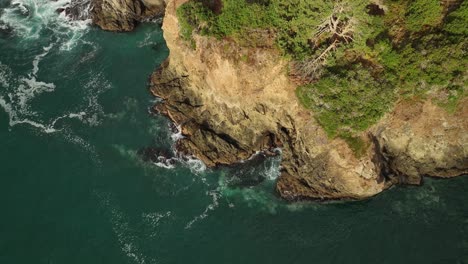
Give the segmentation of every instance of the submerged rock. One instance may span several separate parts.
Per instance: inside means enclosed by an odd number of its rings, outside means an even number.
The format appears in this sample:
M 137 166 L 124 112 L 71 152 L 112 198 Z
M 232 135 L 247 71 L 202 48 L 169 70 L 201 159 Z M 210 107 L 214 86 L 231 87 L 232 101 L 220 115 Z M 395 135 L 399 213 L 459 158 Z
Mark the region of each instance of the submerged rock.
M 176 163 L 177 159 L 177 158 L 172 155 L 171 152 L 164 149 L 157 148 L 153 147 L 148 147 L 140 149 L 137 153 L 143 161 L 147 162 L 151 162 L 161 167 L 169 168 L 173 168 Z

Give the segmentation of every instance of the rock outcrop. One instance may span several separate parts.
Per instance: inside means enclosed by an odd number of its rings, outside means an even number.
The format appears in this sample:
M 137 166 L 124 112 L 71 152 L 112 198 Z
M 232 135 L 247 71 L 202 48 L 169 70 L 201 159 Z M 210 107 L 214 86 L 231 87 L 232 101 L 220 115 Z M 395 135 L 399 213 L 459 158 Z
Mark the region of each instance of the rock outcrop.
M 367 151 L 358 157 L 342 139 L 329 139 L 322 128 L 317 124 L 311 112 L 299 105 L 295 93 L 295 86 L 287 76 L 287 64 L 268 44 L 261 48 L 248 49 L 239 47 L 228 40 L 216 40 L 194 35 L 196 50 L 179 38 L 179 27 L 175 9 L 186 0 L 168 0 L 163 26 L 165 39 L 170 50 L 170 58 L 151 76 L 151 91 L 164 102 L 156 106 L 157 110 L 166 115 L 180 127 L 184 136 L 177 144 L 179 151 L 196 156 L 209 166 L 234 163 L 247 159 L 258 151 L 272 152 L 274 148 L 282 148 L 282 173 L 277 182 L 277 190 L 280 196 L 288 200 L 309 199 L 361 199 L 372 196 L 397 183 L 420 184 L 422 176 L 447 177 L 468 173 L 468 108 L 462 103 L 462 108 L 452 115 L 428 101 L 415 104 L 398 103 L 394 111 L 390 113 L 377 124 L 362 134 L 362 139 L 367 142 Z
M 450 114 L 430 101 L 400 102 L 392 113 L 372 130 L 372 135 L 376 141 L 377 151 L 384 159 L 384 163 L 387 171 L 397 177 L 401 183 L 421 185 L 423 176 L 441 177 L 446 178 L 468 173 L 468 101 L 466 97 L 460 104 L 459 108 L 454 114 Z
M 91 14 L 92 22 L 105 30 L 114 31 L 131 31 L 139 22 L 156 17 L 164 15 L 165 4 L 165 0 L 92 0 Z

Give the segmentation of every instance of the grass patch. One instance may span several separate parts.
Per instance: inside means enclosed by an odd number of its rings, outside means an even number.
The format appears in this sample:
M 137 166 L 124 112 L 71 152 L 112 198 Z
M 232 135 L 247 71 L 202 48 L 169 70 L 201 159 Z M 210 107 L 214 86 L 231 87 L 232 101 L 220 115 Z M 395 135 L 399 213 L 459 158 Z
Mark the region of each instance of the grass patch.
M 369 144 L 367 143 L 361 138 L 357 136 L 346 135 L 342 135 L 341 138 L 346 141 L 348 145 L 351 149 L 357 158 L 359 158 L 363 156 L 366 152 L 366 151 L 369 146 Z
M 460 100 L 465 97 L 466 97 L 466 86 L 464 87 L 456 86 L 453 86 L 449 87 L 443 91 L 439 91 L 439 96 L 434 97 L 434 102 L 438 105 L 446 110 L 447 112 L 452 114 L 455 113 L 458 108 L 460 104 Z

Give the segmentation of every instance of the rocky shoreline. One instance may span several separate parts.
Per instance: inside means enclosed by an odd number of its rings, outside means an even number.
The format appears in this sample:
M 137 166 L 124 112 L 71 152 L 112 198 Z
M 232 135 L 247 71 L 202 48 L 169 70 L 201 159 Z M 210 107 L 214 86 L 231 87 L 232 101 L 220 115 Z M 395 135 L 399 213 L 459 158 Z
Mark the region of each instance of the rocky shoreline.
M 358 158 L 342 139 L 329 139 L 323 130 L 315 121 L 311 113 L 300 106 L 294 93 L 295 86 L 287 77 L 285 63 L 273 50 L 267 47 L 258 49 L 253 53 L 226 41 L 219 41 L 199 36 L 195 37 L 196 47 L 195 51 L 179 38 L 179 29 L 175 9 L 185 1 L 169 0 L 163 25 L 165 39 L 170 50 L 170 58 L 151 76 L 151 90 L 154 95 L 163 99 L 163 103 L 156 106 L 157 110 L 168 117 L 180 127 L 185 138 L 176 143 L 182 153 L 194 155 L 208 166 L 227 165 L 246 159 L 256 152 L 279 147 L 282 151 L 282 173 L 277 182 L 277 191 L 285 200 L 316 199 L 363 199 L 379 193 L 395 184 L 422 184 L 423 176 L 442 177 L 452 177 L 468 173 L 468 108 L 465 101 L 454 115 L 448 113 L 428 100 L 413 102 L 398 101 L 393 111 L 385 116 L 379 123 L 362 133 L 361 138 L 368 144 L 365 153 Z M 247 62 L 237 59 L 245 53 L 249 58 Z
M 94 24 L 105 30 L 114 31 L 131 31 L 140 22 L 157 17 L 163 17 L 165 6 L 164 0 L 126 0 L 122 1 L 116 0 L 94 0 L 93 7 L 91 10 L 91 16 Z
M 456 112 L 451 114 L 434 104 L 430 98 L 423 100 L 400 101 L 395 104 L 394 109 L 375 125 L 360 134 L 360 138 L 365 144 L 365 151 L 358 156 L 344 140 L 338 138 L 330 139 L 315 120 L 311 111 L 304 109 L 298 102 L 295 92 L 296 86 L 287 75 L 287 64 L 272 47 L 266 46 L 252 50 L 240 47 L 228 40 L 219 40 L 198 36 L 194 37 L 196 50 L 179 37 L 179 28 L 176 12 L 177 7 L 187 0 L 168 0 L 165 4 L 165 13 L 163 25 L 164 34 L 171 56 L 151 77 L 151 92 L 164 100 L 154 108 L 159 112 L 167 116 L 180 128 L 184 138 L 177 141 L 177 148 L 182 154 L 193 155 L 210 167 L 233 164 L 247 159 L 259 151 L 269 153 L 276 148 L 282 148 L 281 176 L 277 180 L 276 189 L 282 198 L 292 201 L 307 199 L 363 199 L 375 195 L 396 184 L 421 185 L 424 176 L 439 177 L 453 177 L 468 173 L 468 99 L 462 99 Z M 108 0 L 96 2 L 102 4 L 102 9 L 94 8 L 92 12 L 97 12 L 95 23 L 108 30 L 131 30 L 135 25 L 132 21 L 139 21 L 143 17 L 156 14 L 155 9 L 145 9 L 135 1 L 128 1 L 135 5 L 123 5 L 137 15 L 128 17 L 120 5 Z
M 56 12 L 64 14 L 74 20 L 84 20 L 88 19 L 92 20 L 92 23 L 104 30 L 110 31 L 123 32 L 131 31 L 140 23 L 149 20 L 163 17 L 165 10 L 165 0 L 72 0 L 70 3 L 63 7 L 57 9 Z

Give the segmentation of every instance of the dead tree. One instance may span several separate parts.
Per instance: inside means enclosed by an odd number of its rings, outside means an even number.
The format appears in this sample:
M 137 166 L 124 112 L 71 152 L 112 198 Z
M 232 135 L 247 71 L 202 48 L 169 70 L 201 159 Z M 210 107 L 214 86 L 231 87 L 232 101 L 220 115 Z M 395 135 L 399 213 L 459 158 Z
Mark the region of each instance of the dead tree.
M 318 26 L 312 37 L 313 47 L 318 53 L 317 55 L 299 62 L 294 63 L 293 67 L 297 76 L 304 81 L 310 82 L 319 78 L 322 73 L 323 69 L 326 64 L 329 57 L 341 44 L 348 44 L 354 41 L 353 35 L 354 35 L 356 23 L 353 17 L 349 17 L 349 8 L 343 0 L 335 3 L 333 10 L 329 16 L 325 18 L 323 22 Z M 322 46 L 325 41 L 327 43 L 325 47 Z

